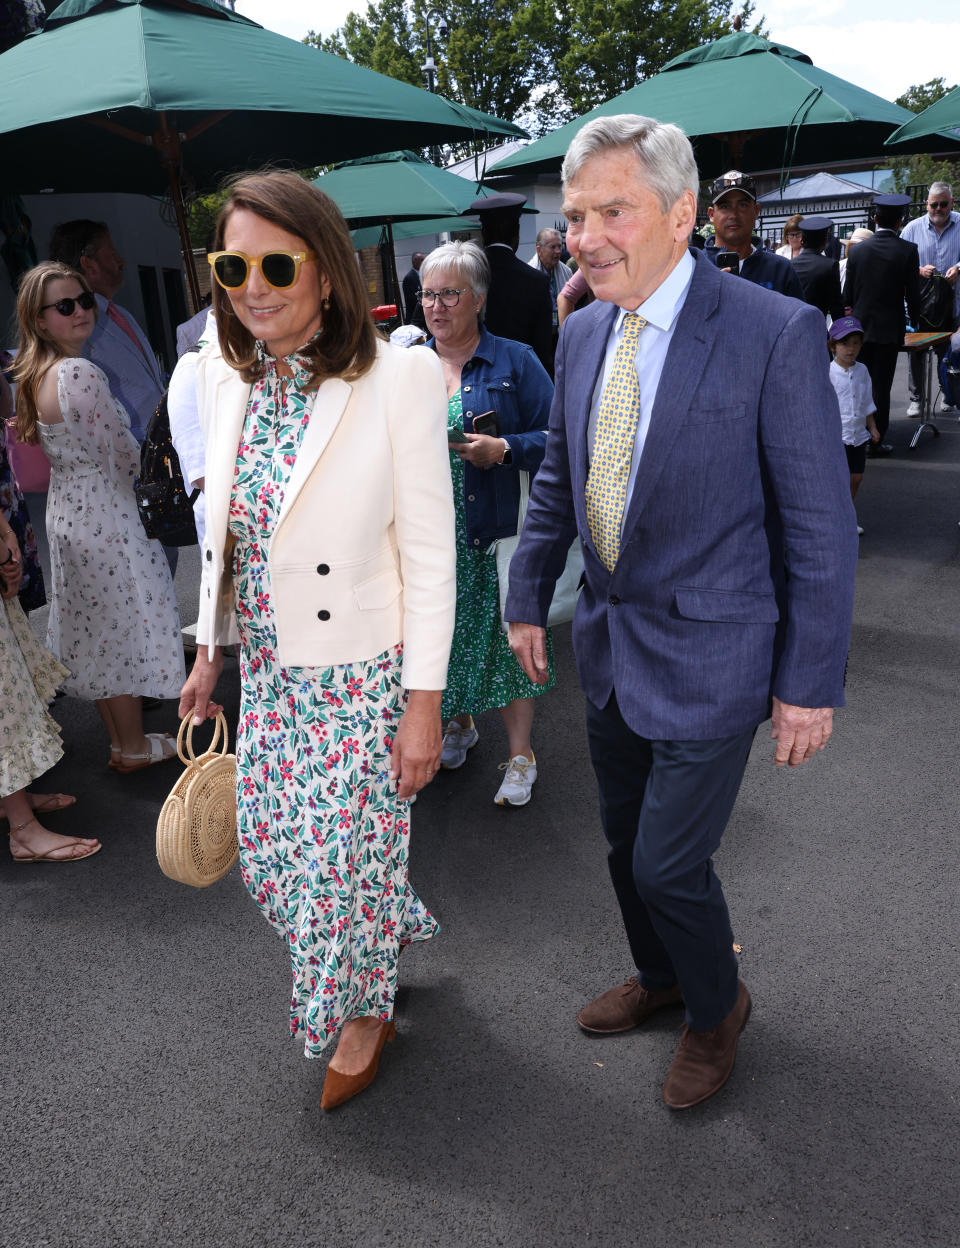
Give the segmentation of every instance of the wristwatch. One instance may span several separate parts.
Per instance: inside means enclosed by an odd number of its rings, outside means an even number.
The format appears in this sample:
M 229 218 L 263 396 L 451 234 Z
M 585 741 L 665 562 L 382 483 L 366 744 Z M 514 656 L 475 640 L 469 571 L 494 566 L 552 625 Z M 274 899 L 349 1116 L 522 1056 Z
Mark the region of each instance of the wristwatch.
M 512 452 L 509 444 L 506 439 L 500 439 L 503 441 L 505 449 L 502 457 L 499 463 L 500 466 L 512 464 Z

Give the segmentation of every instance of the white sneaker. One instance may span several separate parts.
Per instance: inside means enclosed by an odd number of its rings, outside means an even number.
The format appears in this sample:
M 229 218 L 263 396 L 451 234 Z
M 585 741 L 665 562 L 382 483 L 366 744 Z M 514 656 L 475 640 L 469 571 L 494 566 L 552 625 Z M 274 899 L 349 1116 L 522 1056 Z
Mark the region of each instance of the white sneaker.
M 919 417 L 921 414 L 921 405 L 918 400 L 914 399 L 910 403 L 907 409 L 907 417 Z
M 953 414 L 957 412 L 956 406 L 950 403 L 945 401 L 942 405 L 940 409 L 942 413 Z
M 499 765 L 506 773 L 494 800 L 499 805 L 523 806 L 530 801 L 533 785 L 537 778 L 537 769 L 535 758 L 528 759 L 522 755 L 515 755 L 507 763 Z
M 468 750 L 477 744 L 479 736 L 475 725 L 471 717 L 469 728 L 462 728 L 456 720 L 451 720 L 448 724 L 444 733 L 442 744 L 441 767 L 445 769 L 457 769 L 464 764 Z

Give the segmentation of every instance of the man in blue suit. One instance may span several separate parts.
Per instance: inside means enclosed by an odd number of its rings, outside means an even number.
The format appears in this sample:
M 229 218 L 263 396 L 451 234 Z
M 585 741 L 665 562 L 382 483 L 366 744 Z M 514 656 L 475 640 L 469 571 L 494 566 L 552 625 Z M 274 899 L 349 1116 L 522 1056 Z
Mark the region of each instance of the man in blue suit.
M 677 127 L 628 115 L 598 119 L 581 128 L 566 156 L 563 173 L 568 246 L 587 274 L 598 301 L 567 319 L 561 331 L 546 456 L 536 479 L 511 575 L 506 609 L 512 648 L 530 677 L 545 680 L 544 625 L 554 585 L 575 535 L 583 544 L 585 583 L 572 628 L 611 872 L 637 973 L 581 1010 L 578 1023 L 594 1034 L 630 1031 L 663 1007 L 684 1002 L 687 1026 L 662 1091 L 668 1106 L 685 1109 L 713 1094 L 729 1077 L 751 999 L 738 974 L 728 910 L 712 862 L 737 794 L 756 728 L 771 713 L 777 764 L 799 765 L 825 746 L 832 730 L 832 708 L 842 704 L 857 545 L 837 401 L 829 381 L 822 315 L 814 308 L 727 274 L 686 247 L 696 215 L 697 171 L 690 143 Z

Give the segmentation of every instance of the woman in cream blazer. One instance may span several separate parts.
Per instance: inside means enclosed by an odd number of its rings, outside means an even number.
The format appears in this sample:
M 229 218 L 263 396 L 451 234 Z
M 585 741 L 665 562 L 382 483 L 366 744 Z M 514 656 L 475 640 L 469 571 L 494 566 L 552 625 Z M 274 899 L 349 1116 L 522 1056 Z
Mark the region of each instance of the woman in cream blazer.
M 440 708 L 455 612 L 454 520 L 446 439 L 446 397 L 439 363 L 426 349 L 401 350 L 376 338 L 345 223 L 330 199 L 293 173 L 245 175 L 234 186 L 217 223 L 217 251 L 211 254 L 218 342 L 204 347 L 197 364 L 198 409 L 206 446 L 206 513 L 197 662 L 184 688 L 179 711 L 198 722 L 220 709 L 210 698 L 221 669 L 220 646 L 240 642 L 241 704 L 237 743 L 238 827 L 243 881 L 290 950 L 293 970 L 291 1028 L 313 1058 L 339 1034 L 320 1103 L 329 1110 L 359 1092 L 374 1079 L 384 1042 L 392 1038 L 398 952 L 439 929 L 408 883 L 409 800 L 440 767 Z

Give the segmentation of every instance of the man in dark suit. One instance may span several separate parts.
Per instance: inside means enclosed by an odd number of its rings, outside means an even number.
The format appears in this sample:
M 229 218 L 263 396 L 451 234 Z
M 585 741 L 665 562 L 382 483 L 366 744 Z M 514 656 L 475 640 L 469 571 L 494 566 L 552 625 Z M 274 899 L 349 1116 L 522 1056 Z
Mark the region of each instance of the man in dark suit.
M 401 283 L 404 306 L 405 320 L 407 324 L 414 324 L 425 329 L 425 319 L 422 307 L 418 298 L 421 287 L 419 271 L 426 254 L 417 250 L 411 257 L 411 267 L 404 276 Z
M 711 862 L 734 804 L 756 728 L 772 712 L 777 764 L 800 765 L 828 743 L 834 707 L 843 703 L 843 675 L 851 618 L 857 540 L 837 401 L 830 385 L 822 316 L 807 305 L 724 273 L 686 245 L 696 216 L 697 171 L 690 143 L 679 129 L 644 117 L 599 117 L 579 130 L 565 158 L 563 173 L 569 249 L 587 273 L 598 300 L 562 326 L 547 447 L 512 564 L 506 611 L 514 653 L 532 679 L 546 679 L 545 624 L 553 587 L 574 537 L 582 541 L 585 581 L 572 628 L 610 865 L 636 973 L 583 1008 L 577 1022 L 590 1033 L 631 1031 L 660 1009 L 684 1002 L 687 1026 L 662 1092 L 670 1108 L 687 1108 L 713 1094 L 728 1078 L 752 1004 L 739 975 L 727 907 Z
M 484 323 L 491 334 L 531 345 L 549 375 L 553 375 L 553 345 L 552 338 L 553 310 L 549 279 L 544 274 L 518 259 L 515 253 L 519 245 L 519 221 L 525 197 L 517 194 L 503 193 L 475 200 L 467 212 L 480 217 L 483 244 L 491 269 L 491 280 L 484 311 Z
M 870 373 L 880 440 L 867 452 L 872 456 L 889 454 L 893 448 L 885 439 L 889 425 L 890 394 L 896 370 L 898 351 L 903 342 L 906 325 L 904 299 L 913 324 L 918 322 L 920 297 L 918 246 L 899 238 L 898 232 L 910 202 L 908 195 L 890 194 L 876 197 L 874 205 L 876 234 L 850 250 L 846 267 L 843 295 L 844 303 L 864 327 L 864 343 L 859 357 Z
M 844 314 L 845 309 L 841 292 L 838 262 L 822 254 L 832 223 L 828 218 L 819 215 L 801 218 L 802 250 L 791 260 L 801 284 L 806 302 L 820 309 L 825 318 L 829 315 L 832 320 L 839 320 Z

